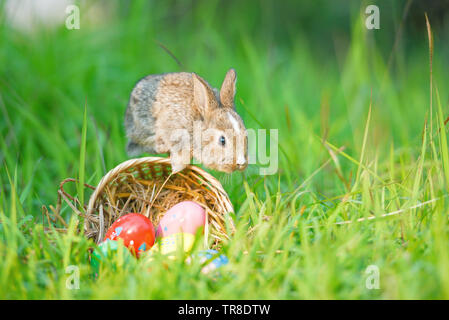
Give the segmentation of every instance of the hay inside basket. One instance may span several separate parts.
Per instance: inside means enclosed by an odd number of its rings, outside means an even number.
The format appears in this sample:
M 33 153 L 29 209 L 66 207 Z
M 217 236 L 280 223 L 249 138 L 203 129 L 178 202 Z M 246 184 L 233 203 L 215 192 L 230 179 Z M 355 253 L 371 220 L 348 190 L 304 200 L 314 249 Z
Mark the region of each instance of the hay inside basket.
M 107 173 L 102 179 L 91 196 L 88 204 L 84 228 L 86 236 L 98 243 L 102 241 L 108 229 L 116 219 L 128 213 L 140 213 L 148 217 L 156 228 L 164 213 L 177 203 L 188 200 L 198 202 L 206 211 L 205 242 L 214 247 L 224 240 L 229 238 L 229 234 L 234 232 L 234 223 L 229 213 L 234 210 L 227 194 L 218 180 L 208 173 L 196 166 L 190 165 L 182 171 L 175 174 L 171 173 L 170 159 L 157 157 L 145 157 L 125 161 Z

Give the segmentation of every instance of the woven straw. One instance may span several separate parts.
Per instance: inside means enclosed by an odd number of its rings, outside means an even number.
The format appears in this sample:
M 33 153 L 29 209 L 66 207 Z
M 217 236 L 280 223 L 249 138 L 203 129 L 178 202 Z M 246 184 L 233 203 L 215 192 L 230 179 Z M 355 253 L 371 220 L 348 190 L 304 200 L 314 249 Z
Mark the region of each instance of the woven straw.
M 145 214 L 156 227 L 164 213 L 178 202 L 190 200 L 199 203 L 206 211 L 205 242 L 214 247 L 224 240 L 229 238 L 229 234 L 233 233 L 235 229 L 233 221 L 229 213 L 234 210 L 227 194 L 218 180 L 208 173 L 198 167 L 191 165 L 176 174 L 172 174 L 170 160 L 166 158 L 154 157 L 145 157 L 125 161 L 107 173 L 101 180 L 91 196 L 88 204 L 84 228 L 86 236 L 98 243 L 102 241 L 106 232 L 113 222 L 121 216 L 131 212 Z

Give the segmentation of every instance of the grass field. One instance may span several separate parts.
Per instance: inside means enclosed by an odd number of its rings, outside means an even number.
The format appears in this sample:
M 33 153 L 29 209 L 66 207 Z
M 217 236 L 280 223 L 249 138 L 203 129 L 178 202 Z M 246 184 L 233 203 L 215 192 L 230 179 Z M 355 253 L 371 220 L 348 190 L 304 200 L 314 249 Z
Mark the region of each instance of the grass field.
M 449 299 L 449 225 L 448 216 L 449 156 L 445 120 L 448 116 L 449 78 L 447 31 L 435 28 L 431 70 L 427 30 L 423 11 L 419 34 L 413 36 L 405 30 L 397 37 L 402 14 L 402 7 L 383 20 L 381 30 L 367 30 L 364 26 L 364 3 L 355 1 L 345 21 L 347 33 L 332 32 L 334 26 L 326 24 L 315 30 L 289 16 L 280 17 L 274 14 L 274 4 L 265 0 L 261 5 L 233 2 L 226 6 L 216 1 L 180 2 L 115 1 L 90 16 L 82 14 L 88 8 L 81 6 L 81 29 L 68 31 L 64 26 L 27 33 L 11 28 L 2 17 L 0 34 L 0 299 L 392 299 Z M 130 92 L 137 80 L 148 74 L 175 71 L 195 71 L 217 87 L 230 67 L 235 68 L 238 76 L 236 106 L 248 128 L 278 129 L 279 159 L 277 174 L 267 176 L 259 175 L 258 165 L 252 165 L 243 173 L 225 174 L 212 172 L 223 184 L 235 208 L 236 234 L 221 248 L 230 261 L 217 278 L 201 274 L 199 265 L 186 265 L 182 258 L 169 263 L 157 259 L 150 268 L 137 261 L 128 264 L 112 261 L 102 269 L 98 279 L 94 279 L 87 258 L 87 248 L 93 244 L 75 232 L 76 221 L 69 207 L 63 207 L 63 216 L 69 227 L 67 233 L 49 238 L 44 232 L 41 206 L 55 205 L 59 183 L 68 176 L 95 185 L 107 171 L 128 158 L 125 152 L 124 113 Z M 80 267 L 80 290 L 69 290 L 66 286 L 68 265 Z M 81 187 L 70 190 L 84 203 L 91 193 Z M 371 288 L 372 270 L 378 270 L 379 288 Z M 298 5 L 297 12 L 312 13 L 311 5 Z M 167 48 L 182 65 L 162 48 Z

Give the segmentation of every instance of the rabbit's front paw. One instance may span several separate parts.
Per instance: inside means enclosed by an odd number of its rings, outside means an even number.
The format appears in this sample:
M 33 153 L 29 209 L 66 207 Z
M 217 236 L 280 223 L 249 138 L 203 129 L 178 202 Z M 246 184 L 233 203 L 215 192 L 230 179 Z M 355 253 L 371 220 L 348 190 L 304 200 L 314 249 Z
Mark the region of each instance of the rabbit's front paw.
M 176 173 L 182 171 L 189 163 L 190 161 L 191 160 L 181 154 L 183 153 L 181 152 L 177 153 L 172 153 L 170 154 L 172 170 L 172 173 Z

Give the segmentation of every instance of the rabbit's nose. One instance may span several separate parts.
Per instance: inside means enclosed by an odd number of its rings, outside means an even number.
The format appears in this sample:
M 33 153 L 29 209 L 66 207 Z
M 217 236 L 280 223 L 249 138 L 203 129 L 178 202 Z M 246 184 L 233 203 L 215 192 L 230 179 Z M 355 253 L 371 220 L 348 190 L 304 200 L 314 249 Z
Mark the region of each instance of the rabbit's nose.
M 247 162 L 245 158 L 244 157 L 240 157 L 242 158 L 237 159 L 236 164 L 237 169 L 240 170 L 244 170 L 247 166 Z
M 245 167 L 247 163 L 245 158 L 243 157 L 239 157 L 236 162 L 236 165 L 239 167 Z
M 236 163 L 239 164 L 243 165 L 244 164 L 248 161 L 247 160 L 245 156 L 246 155 L 240 154 L 238 154 L 236 158 Z
M 246 167 L 246 166 L 244 163 L 243 165 L 237 164 L 237 169 L 241 171 L 245 169 Z

